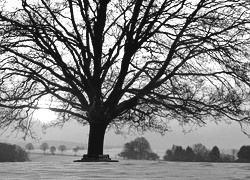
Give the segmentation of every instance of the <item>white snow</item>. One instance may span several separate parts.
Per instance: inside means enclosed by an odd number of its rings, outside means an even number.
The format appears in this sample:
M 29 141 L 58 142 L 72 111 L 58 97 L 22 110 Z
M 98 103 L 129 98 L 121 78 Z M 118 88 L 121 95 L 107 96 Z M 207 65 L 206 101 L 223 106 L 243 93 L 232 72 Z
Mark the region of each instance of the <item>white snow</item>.
M 70 179 L 74 180 L 89 179 L 156 179 L 166 179 L 173 180 L 177 179 L 181 180 L 185 179 L 186 180 L 200 179 L 204 180 L 239 179 L 245 180 L 250 179 L 250 164 L 245 163 L 203 163 L 177 162 L 155 161 L 131 160 L 127 160 L 119 159 L 120 162 L 112 163 L 103 162 L 97 163 L 87 162 L 89 163 L 75 163 L 72 161 L 82 158 L 79 156 L 67 156 L 35 154 L 31 154 L 31 161 L 29 162 L 0 163 L 0 179 L 16 180 L 53 179 L 57 180 Z

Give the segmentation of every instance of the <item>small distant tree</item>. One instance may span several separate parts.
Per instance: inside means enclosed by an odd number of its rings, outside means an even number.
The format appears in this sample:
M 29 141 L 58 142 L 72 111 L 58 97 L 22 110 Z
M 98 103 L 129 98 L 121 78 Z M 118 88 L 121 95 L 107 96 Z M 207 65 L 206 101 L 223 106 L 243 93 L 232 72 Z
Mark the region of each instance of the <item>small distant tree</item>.
M 168 161 L 172 161 L 173 159 L 173 154 L 172 150 L 168 149 L 165 154 L 163 158 L 164 160 Z
M 149 152 L 148 155 L 147 159 L 151 160 L 155 160 L 159 159 L 159 156 L 157 154 L 153 152 Z
M 50 148 L 50 152 L 53 154 L 51 155 L 55 155 L 54 151 L 55 152 L 56 151 L 56 147 L 55 146 L 51 146 Z
M 195 157 L 196 161 L 206 161 L 207 159 L 208 154 L 209 152 L 205 146 L 200 143 L 196 144 L 193 146 L 193 151 L 194 151 L 196 156 Z
M 232 149 L 231 152 L 232 152 L 232 156 L 235 158 L 237 155 L 238 150 L 236 149 Z
M 85 147 L 83 146 L 78 146 L 79 148 L 79 150 L 85 150 Z
M 143 137 L 139 137 L 141 138 L 137 138 L 133 141 L 131 143 L 134 148 L 134 150 L 136 154 L 138 159 L 147 159 L 147 156 L 150 151 L 151 153 L 151 148 L 149 142 Z
M 210 151 L 208 155 L 209 161 L 211 161 L 215 162 L 219 161 L 220 157 L 220 152 L 218 147 L 216 146 L 214 146 L 211 151 Z
M 124 158 L 133 159 L 152 159 L 157 158 L 156 155 L 159 156 L 156 154 L 150 154 L 153 153 L 150 146 L 149 142 L 143 137 L 139 137 L 141 138 L 136 138 L 136 139 L 130 142 L 125 144 L 123 150 L 119 155 L 120 156 Z
M 47 143 L 43 143 L 40 145 L 40 149 L 44 151 L 44 155 L 46 151 L 47 150 L 49 149 L 49 145 Z
M 250 162 L 250 146 L 245 146 L 245 145 L 241 147 L 237 155 L 239 160 L 239 161 L 246 162 Z
M 73 148 L 73 152 L 75 152 L 75 157 L 76 155 L 76 153 L 81 149 L 79 148 L 81 147 L 77 146 Z
M 34 147 L 32 143 L 28 143 L 28 145 L 27 143 L 25 147 L 29 152 L 30 154 L 30 150 L 34 150 Z
M 128 158 L 132 158 L 130 156 L 131 151 L 130 150 L 130 143 L 125 143 L 123 148 L 122 152 L 117 155 L 124 158 L 124 159 Z
M 193 150 L 190 146 L 188 146 L 185 151 L 185 161 L 190 161 L 188 162 L 193 161 L 195 160 L 195 154 Z
M 63 155 L 63 152 L 67 150 L 67 147 L 64 145 L 60 145 L 58 148 L 58 150 L 62 152 Z
M 173 161 L 183 161 L 184 160 L 185 152 L 185 150 L 181 147 L 183 146 L 179 146 L 173 145 L 172 149 L 173 155 Z

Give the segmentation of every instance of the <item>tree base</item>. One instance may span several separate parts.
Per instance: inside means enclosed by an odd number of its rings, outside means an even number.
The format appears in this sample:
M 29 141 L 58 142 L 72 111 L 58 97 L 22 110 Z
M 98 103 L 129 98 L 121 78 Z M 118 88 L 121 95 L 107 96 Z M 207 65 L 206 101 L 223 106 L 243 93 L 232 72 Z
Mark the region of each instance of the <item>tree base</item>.
M 112 159 L 108 156 L 110 155 L 91 155 L 85 154 L 81 160 L 76 160 L 73 162 L 120 162 L 116 160 L 110 160 Z

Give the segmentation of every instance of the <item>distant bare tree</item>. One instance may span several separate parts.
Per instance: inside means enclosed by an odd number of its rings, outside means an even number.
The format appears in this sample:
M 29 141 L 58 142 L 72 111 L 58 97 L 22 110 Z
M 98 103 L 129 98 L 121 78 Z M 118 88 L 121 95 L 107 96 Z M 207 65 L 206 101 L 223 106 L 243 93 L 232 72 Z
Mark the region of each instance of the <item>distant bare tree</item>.
M 158 156 L 157 154 L 152 152 L 149 142 L 143 137 L 139 137 L 134 140 L 130 142 L 125 144 L 121 153 L 119 153 L 119 156 L 123 157 L 125 160 L 125 158 L 132 159 L 152 159 L 154 160 L 158 158 Z
M 43 143 L 40 145 L 40 149 L 44 151 L 44 155 L 46 151 L 47 150 L 49 149 L 49 145 L 47 143 Z
M 63 152 L 67 150 L 67 147 L 64 145 L 60 145 L 58 148 L 58 150 L 62 152 L 63 155 Z
M 193 123 L 199 126 L 205 125 L 207 120 L 216 122 L 225 121 L 234 121 L 249 124 L 249 105 L 250 65 L 249 61 L 250 39 L 250 0 L 244 0 L 141 0 L 55 0 L 51 1 L 43 0 L 34 1 L 23 0 L 1 1 L 0 23 L 0 106 L 5 113 L 0 113 L 0 127 L 5 128 L 11 126 L 15 130 L 20 130 L 26 134 L 32 134 L 32 115 L 35 109 L 46 108 L 58 113 L 58 121 L 54 125 L 61 125 L 74 118 L 81 124 L 90 126 L 88 149 L 87 154 L 96 157 L 103 154 L 104 135 L 108 127 L 114 127 L 118 132 L 126 129 L 144 131 L 148 130 L 163 133 L 169 130 L 168 123 L 171 120 L 179 121 L 181 125 Z
M 236 149 L 232 149 L 231 151 L 232 153 L 232 155 L 235 159 L 237 156 L 238 150 Z
M 75 157 L 76 155 L 76 154 L 80 149 L 80 147 L 78 146 L 73 148 L 73 152 L 75 152 Z
M 30 153 L 30 150 L 34 150 L 34 147 L 32 143 L 27 143 L 29 144 L 26 144 L 25 148 L 29 150 Z
M 55 146 L 51 146 L 50 148 L 50 152 L 52 153 L 53 156 L 55 154 L 56 148 Z
M 193 145 L 193 150 L 196 156 L 194 157 L 196 157 L 196 161 L 206 161 L 208 158 L 209 150 L 205 147 L 207 146 L 205 146 L 200 143 Z

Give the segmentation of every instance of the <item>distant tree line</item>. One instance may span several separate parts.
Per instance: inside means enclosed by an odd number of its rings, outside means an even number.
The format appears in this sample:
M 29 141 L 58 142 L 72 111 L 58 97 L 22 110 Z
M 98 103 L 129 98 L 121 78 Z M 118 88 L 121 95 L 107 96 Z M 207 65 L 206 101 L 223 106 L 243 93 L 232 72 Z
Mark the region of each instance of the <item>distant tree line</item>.
M 239 150 L 233 149 L 231 154 L 224 154 L 220 152 L 219 147 L 215 146 L 210 150 L 200 143 L 199 143 L 192 146 L 193 147 L 187 146 L 185 149 L 181 146 L 173 145 L 171 149 L 167 149 L 163 159 L 167 161 L 175 161 L 198 162 L 245 162 L 250 163 L 250 145 L 243 145 Z M 159 159 L 159 156 L 153 152 L 149 143 L 144 137 L 140 137 L 125 144 L 121 153 L 117 155 L 126 159 L 154 160 Z M 27 152 L 18 145 L 13 145 L 4 143 L 0 143 L 0 162 L 9 162 L 28 161 L 29 159 Z M 48 143 L 42 143 L 39 147 L 39 149 L 43 150 L 44 154 L 49 149 L 53 156 L 57 149 L 62 153 L 68 149 L 65 145 L 61 145 L 57 148 L 54 146 L 49 147 Z M 35 149 L 33 143 L 28 143 L 25 147 L 29 152 Z M 84 147 L 77 146 L 72 149 L 75 154 L 80 150 L 84 150 Z
M 172 149 L 168 149 L 165 154 L 163 158 L 164 160 L 169 161 L 177 161 L 198 162 L 250 162 L 250 146 L 242 146 L 238 152 L 237 155 L 238 159 L 236 159 L 234 155 L 236 151 L 235 149 L 231 151 L 233 155 L 221 153 L 218 147 L 216 146 L 213 147 L 212 150 L 208 150 L 205 146 L 200 143 L 193 145 L 193 147 L 188 146 L 185 150 L 182 146 L 173 145 Z
M 159 159 L 159 156 L 151 150 L 151 148 L 149 142 L 143 137 L 139 137 L 134 140 L 130 141 L 130 142 L 125 144 L 122 152 L 117 155 L 126 159 L 132 159 L 149 160 L 154 160 Z
M 62 155 L 65 151 L 67 151 L 68 148 L 64 145 L 60 145 L 56 148 L 55 146 L 51 146 L 51 148 L 48 144 L 48 143 L 45 142 L 43 143 L 39 146 L 39 150 L 40 148 L 44 153 L 45 154 L 48 149 L 50 151 L 52 155 L 55 155 L 56 150 L 62 151 L 61 152 Z M 30 152 L 30 151 L 35 149 L 33 144 L 31 143 L 27 143 L 29 144 L 26 144 L 25 148 Z M 77 146 L 72 149 L 75 154 L 76 157 L 76 153 L 80 150 L 84 150 L 85 148 L 83 146 L 79 147 L 81 146 Z
M 40 149 L 44 151 L 44 155 L 45 153 L 49 148 L 51 150 L 49 151 L 53 154 L 51 155 L 55 155 L 55 152 L 58 148 L 59 152 L 60 150 L 62 155 L 64 151 L 67 151 L 67 147 L 64 145 L 59 145 L 57 149 L 55 146 L 48 147 L 50 146 L 46 143 L 42 143 L 40 146 Z
M 20 162 L 29 161 L 29 155 L 30 151 L 35 149 L 34 145 L 31 143 L 26 144 L 24 149 L 21 147 L 17 145 L 14 145 L 6 143 L 1 143 L 0 141 L 0 162 Z M 67 148 L 65 145 L 61 145 L 57 148 L 54 146 L 49 147 L 48 143 L 44 142 L 39 147 L 44 153 L 45 154 L 47 150 L 50 150 L 51 154 L 54 155 L 56 150 L 58 149 L 63 155 L 63 152 L 67 150 Z M 75 157 L 76 155 L 76 153 L 80 150 L 84 150 L 84 147 L 82 146 L 78 146 L 73 148 L 73 152 L 75 152 Z M 26 153 L 25 149 L 28 150 Z

